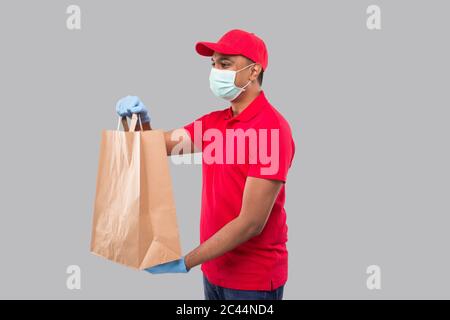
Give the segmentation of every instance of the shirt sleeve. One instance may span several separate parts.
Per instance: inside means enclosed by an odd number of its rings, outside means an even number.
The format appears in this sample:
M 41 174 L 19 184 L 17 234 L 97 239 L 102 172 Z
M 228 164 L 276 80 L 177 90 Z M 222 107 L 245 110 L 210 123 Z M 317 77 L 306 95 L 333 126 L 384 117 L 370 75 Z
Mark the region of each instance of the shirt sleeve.
M 249 163 L 249 169 L 247 175 L 253 177 L 281 181 L 285 184 L 287 177 L 288 171 L 292 163 L 295 151 L 295 147 L 291 132 L 285 128 L 267 129 L 267 136 L 263 136 L 260 132 L 258 140 L 260 141 L 254 163 Z M 266 147 L 261 143 L 261 139 L 266 142 Z

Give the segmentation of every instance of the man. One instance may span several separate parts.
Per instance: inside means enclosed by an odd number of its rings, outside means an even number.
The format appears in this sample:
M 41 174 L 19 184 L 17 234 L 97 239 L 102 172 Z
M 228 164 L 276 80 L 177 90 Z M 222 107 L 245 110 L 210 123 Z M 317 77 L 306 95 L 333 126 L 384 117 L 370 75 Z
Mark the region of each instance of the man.
M 182 143 L 184 152 L 203 151 L 202 170 L 203 178 L 200 234 L 201 244 L 181 259 L 146 269 L 152 273 L 175 273 L 186 272 L 201 263 L 204 276 L 205 299 L 282 299 L 283 289 L 287 280 L 288 256 L 286 247 L 287 235 L 286 214 L 284 209 L 286 177 L 294 156 L 295 147 L 289 125 L 280 113 L 268 102 L 262 89 L 263 72 L 267 69 L 268 55 L 264 42 L 254 34 L 241 30 L 231 30 L 221 37 L 217 43 L 203 42 L 196 43 L 196 51 L 203 56 L 211 56 L 212 68 L 210 75 L 210 88 L 216 96 L 230 101 L 231 106 L 223 110 L 211 112 L 184 126 L 178 136 L 174 130 L 165 132 L 167 150 L 169 155 Z M 119 115 L 129 117 L 134 113 L 140 113 L 144 129 L 151 129 L 148 110 L 137 97 L 128 96 L 118 101 L 116 109 Z M 241 143 L 234 144 L 239 138 Z M 222 157 L 216 157 L 223 152 Z

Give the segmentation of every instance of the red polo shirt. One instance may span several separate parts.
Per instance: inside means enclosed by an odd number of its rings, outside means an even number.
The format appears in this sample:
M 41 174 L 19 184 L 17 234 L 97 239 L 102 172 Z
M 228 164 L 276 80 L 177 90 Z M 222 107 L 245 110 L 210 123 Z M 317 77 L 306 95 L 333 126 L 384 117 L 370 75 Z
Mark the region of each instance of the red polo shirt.
M 202 172 L 203 179 L 200 227 L 200 241 L 203 243 L 229 222 L 240 214 L 245 183 L 248 176 L 266 179 L 273 179 L 285 182 L 295 151 L 295 147 L 289 124 L 283 117 L 267 100 L 262 90 L 259 95 L 237 116 L 233 116 L 231 106 L 223 110 L 211 112 L 184 126 L 194 143 L 203 151 Z M 285 198 L 285 184 L 283 184 L 264 229 L 260 235 L 256 236 L 221 256 L 202 264 L 202 271 L 211 283 L 227 288 L 243 290 L 274 290 L 287 282 L 288 265 L 286 212 L 284 208 Z M 244 138 L 245 144 L 238 144 L 238 137 L 229 135 L 229 133 L 248 133 Z M 201 131 L 197 130 L 201 123 Z M 226 154 L 232 151 L 232 156 Z M 194 125 L 197 129 L 194 134 Z

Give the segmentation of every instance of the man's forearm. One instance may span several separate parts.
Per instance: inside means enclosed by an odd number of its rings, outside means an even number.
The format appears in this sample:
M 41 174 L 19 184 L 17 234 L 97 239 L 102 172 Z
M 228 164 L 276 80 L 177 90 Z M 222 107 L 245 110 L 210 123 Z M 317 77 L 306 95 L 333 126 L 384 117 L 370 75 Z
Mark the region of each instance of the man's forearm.
M 151 122 L 144 122 L 146 123 L 142 123 L 142 125 L 143 131 L 150 130 L 152 130 L 150 123 Z M 136 130 L 135 128 L 136 131 L 140 131 L 140 126 L 138 123 L 136 126 Z
M 172 137 L 173 130 L 170 131 L 165 131 L 164 133 L 164 137 L 167 151 L 167 155 L 169 155 L 170 156 L 175 145 L 182 142 L 183 137 L 179 137 L 179 139 L 175 141 Z M 153 130 L 152 129 L 150 122 L 147 122 L 142 124 L 143 131 L 149 130 Z M 140 126 L 136 124 L 136 131 L 140 131 Z M 187 150 L 191 151 L 189 152 L 194 152 L 193 146 Z M 186 148 L 182 150 L 183 152 L 181 153 L 186 153 Z
M 194 145 L 191 140 L 185 129 L 181 128 L 179 129 L 175 129 L 168 131 L 164 131 L 164 135 L 166 146 L 168 156 L 174 155 L 187 154 L 195 152 Z
M 257 235 L 261 232 L 261 228 L 258 224 L 253 224 L 239 217 L 238 217 L 227 224 L 209 239 L 185 256 L 185 262 L 188 270 L 198 265 L 222 255 Z
M 179 143 L 179 141 L 173 141 L 171 136 L 173 131 L 173 130 L 169 131 L 165 131 L 164 133 L 164 137 L 167 151 L 167 155 L 171 156 L 172 150 L 173 148 L 176 143 Z M 147 122 L 142 124 L 143 131 L 150 130 L 152 130 L 152 128 L 150 124 L 150 122 Z M 136 127 L 136 131 L 138 131 L 140 130 L 140 126 L 137 125 Z

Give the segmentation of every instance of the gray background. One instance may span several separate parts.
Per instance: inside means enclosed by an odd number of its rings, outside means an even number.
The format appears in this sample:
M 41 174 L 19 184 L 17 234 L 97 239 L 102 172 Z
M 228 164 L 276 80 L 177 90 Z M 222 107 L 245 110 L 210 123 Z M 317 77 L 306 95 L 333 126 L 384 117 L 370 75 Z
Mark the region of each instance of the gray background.
M 1 130 L 0 277 L 0 298 L 100 298 L 203 299 L 200 268 L 187 274 L 155 276 L 125 268 L 89 254 L 90 233 L 101 129 L 115 129 L 117 119 L 114 109 L 116 100 L 127 94 L 139 95 L 151 111 L 153 127 L 168 129 L 179 127 L 212 110 L 228 106 L 209 92 L 208 80 L 210 61 L 195 54 L 194 45 L 198 40 L 214 41 L 231 28 L 242 28 L 256 33 L 264 39 L 269 49 L 269 63 L 263 86 L 268 98 L 290 122 L 297 146 L 296 157 L 288 179 L 286 208 L 288 216 L 290 261 L 285 299 L 338 298 L 450 298 L 449 217 L 450 162 L 449 141 L 449 1 L 317 1 L 49 1 L 2 1 L 0 5 L 0 96 L 2 120 Z M 201 175 L 200 165 L 171 165 L 171 169 L 184 254 L 198 245 Z M 82 12 L 82 30 L 70 32 L 66 27 L 66 7 L 71 4 L 80 5 Z M 381 5 L 382 31 L 369 31 L 366 27 L 366 9 L 369 4 Z M 366 286 L 366 267 L 372 264 L 380 265 L 382 273 L 382 290 L 369 291 Z M 70 291 L 66 287 L 66 267 L 72 264 L 80 265 L 82 289 Z

